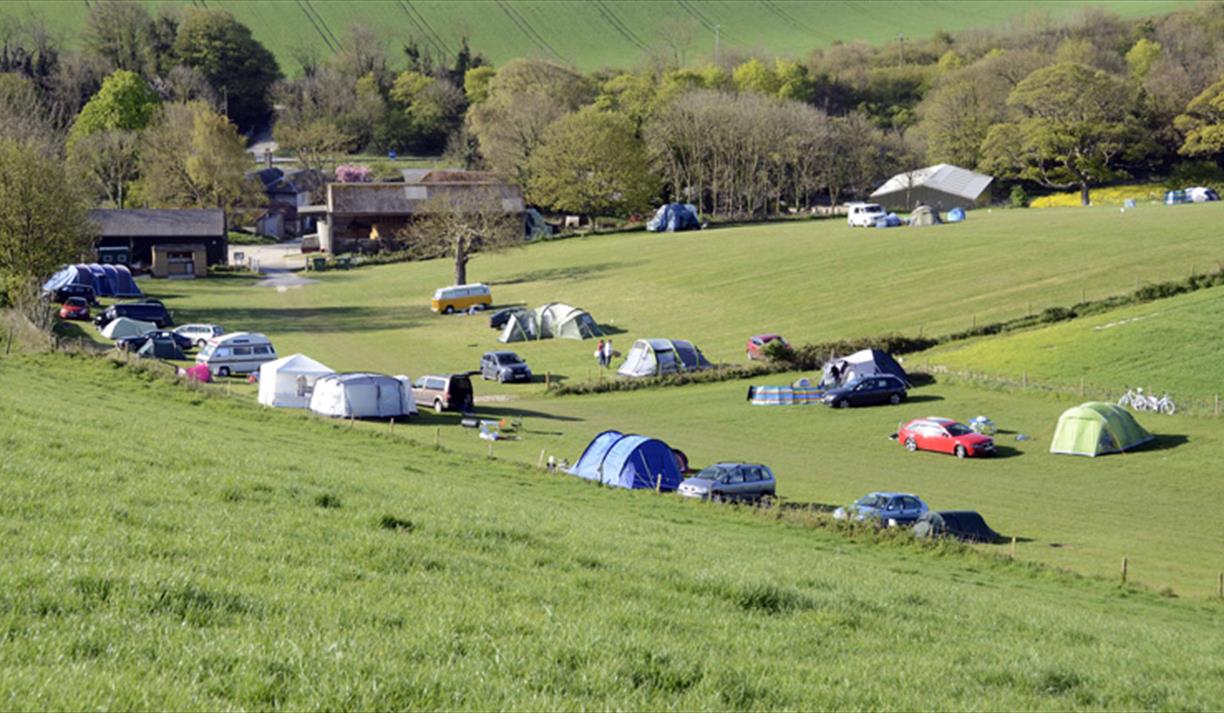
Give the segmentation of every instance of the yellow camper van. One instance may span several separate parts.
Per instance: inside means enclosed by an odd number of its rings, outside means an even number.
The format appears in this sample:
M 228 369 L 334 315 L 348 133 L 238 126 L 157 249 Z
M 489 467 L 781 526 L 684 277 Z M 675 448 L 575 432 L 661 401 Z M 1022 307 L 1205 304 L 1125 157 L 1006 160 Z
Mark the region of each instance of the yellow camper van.
M 483 284 L 470 284 L 446 287 L 436 290 L 431 301 L 431 308 L 433 312 L 449 314 L 474 308 L 480 310 L 490 307 L 492 303 L 490 287 Z

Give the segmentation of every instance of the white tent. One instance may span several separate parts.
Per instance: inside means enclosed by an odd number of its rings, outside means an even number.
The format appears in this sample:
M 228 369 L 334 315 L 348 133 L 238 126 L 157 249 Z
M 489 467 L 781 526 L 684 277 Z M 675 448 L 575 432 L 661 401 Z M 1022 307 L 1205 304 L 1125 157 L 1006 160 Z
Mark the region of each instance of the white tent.
M 315 384 L 319 378 L 335 373 L 332 369 L 300 353 L 262 364 L 259 371 L 259 386 L 258 403 L 268 406 L 294 408 L 308 408 Z
M 367 373 L 348 373 L 322 376 L 316 382 L 311 396 L 309 409 L 323 415 L 350 418 L 394 418 L 418 413 L 409 377 L 401 375 L 395 376 Z
M 704 369 L 712 367 L 696 346 L 689 342 L 681 340 L 655 339 L 637 340 L 618 371 L 622 376 L 637 377 L 656 376 L 683 371 Z
M 124 317 L 119 317 L 108 323 L 101 333 L 106 338 L 115 340 L 132 336 L 138 336 L 157 329 L 157 325 L 151 322 L 139 321 Z
M 874 349 L 865 349 L 843 357 L 835 357 L 824 364 L 824 383 L 828 385 L 846 384 L 856 379 L 877 374 L 891 374 L 909 383 L 908 375 L 897 361 L 888 353 Z M 831 372 L 833 366 L 837 366 L 840 372 L 837 384 L 833 384 Z

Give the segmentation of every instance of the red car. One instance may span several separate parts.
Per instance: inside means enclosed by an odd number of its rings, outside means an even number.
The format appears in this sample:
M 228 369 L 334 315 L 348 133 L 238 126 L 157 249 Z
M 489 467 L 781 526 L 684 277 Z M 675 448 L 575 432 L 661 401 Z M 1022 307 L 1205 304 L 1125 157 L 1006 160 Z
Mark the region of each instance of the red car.
M 897 440 L 909 451 L 925 450 L 953 454 L 959 458 L 992 455 L 996 452 L 993 438 L 972 431 L 968 426 L 950 419 L 933 417 L 909 421 L 897 432 Z
M 59 311 L 59 318 L 66 319 L 89 320 L 90 316 L 90 311 L 88 303 L 83 297 L 69 297 L 63 304 Z
M 747 358 L 750 360 L 766 360 L 766 346 L 775 341 L 780 342 L 783 346 L 787 344 L 786 340 L 778 334 L 761 334 L 750 337 L 747 342 L 746 351 Z

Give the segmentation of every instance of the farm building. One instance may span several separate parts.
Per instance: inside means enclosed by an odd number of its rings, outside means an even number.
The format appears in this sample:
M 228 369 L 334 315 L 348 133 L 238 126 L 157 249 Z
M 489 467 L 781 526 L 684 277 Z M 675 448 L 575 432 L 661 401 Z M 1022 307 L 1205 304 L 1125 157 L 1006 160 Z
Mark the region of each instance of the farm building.
M 871 194 L 871 200 L 880 204 L 887 210 L 907 212 L 919 205 L 931 206 L 941 211 L 946 211 L 956 207 L 967 208 L 983 205 L 990 199 L 989 188 L 994 178 L 949 164 L 938 164 L 932 166 L 901 173 L 892 177 Z
M 246 176 L 262 185 L 265 196 L 264 213 L 256 221 L 256 229 L 259 234 L 277 238 L 297 237 L 315 230 L 315 215 L 299 215 L 299 210 L 311 204 L 314 193 L 321 190 L 325 180 L 320 172 L 309 169 L 294 169 L 284 170 L 278 167 L 267 167 L 260 170 L 248 172 Z
M 432 170 L 427 172 L 411 172 L 412 181 L 377 183 L 330 183 L 326 186 L 323 204 L 299 209 L 299 215 L 317 217 L 320 249 L 325 252 L 337 253 L 355 251 L 369 252 L 379 249 L 383 241 L 392 238 L 422 212 L 448 202 L 459 210 L 466 206 L 488 206 L 525 221 L 525 205 L 521 189 L 486 172 Z
M 88 218 L 98 225 L 100 236 L 95 246 L 100 256 L 106 254 L 111 262 L 146 269 L 153 264 L 153 246 L 201 245 L 204 249 L 206 265 L 223 264 L 227 262 L 228 243 L 225 212 L 220 209 L 98 209 L 89 211 Z
M 190 244 L 161 244 L 152 246 L 152 263 L 150 272 L 155 277 L 163 278 L 174 277 L 188 278 L 207 274 L 207 251 L 205 245 L 198 243 Z

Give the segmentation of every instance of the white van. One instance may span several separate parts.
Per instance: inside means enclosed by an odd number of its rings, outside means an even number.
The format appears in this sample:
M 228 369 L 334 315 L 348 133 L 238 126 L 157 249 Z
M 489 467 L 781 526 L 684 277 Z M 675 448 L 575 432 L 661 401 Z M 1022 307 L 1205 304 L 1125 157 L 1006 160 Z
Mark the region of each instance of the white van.
M 257 371 L 262 364 L 278 359 L 276 353 L 269 339 L 261 333 L 238 332 L 211 338 L 196 358 L 196 363 L 206 365 L 214 376 L 224 377 L 235 374 Z
M 847 222 L 850 227 L 874 227 L 877 219 L 885 217 L 886 213 L 879 204 L 857 202 L 848 204 Z

